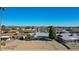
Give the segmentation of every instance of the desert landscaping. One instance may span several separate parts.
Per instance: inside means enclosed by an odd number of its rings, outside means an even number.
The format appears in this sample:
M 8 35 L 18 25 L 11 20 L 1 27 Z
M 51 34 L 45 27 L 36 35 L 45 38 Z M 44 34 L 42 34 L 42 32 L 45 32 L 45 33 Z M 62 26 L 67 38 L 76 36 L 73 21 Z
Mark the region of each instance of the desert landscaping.
M 67 50 L 67 48 L 66 48 L 62 45 L 54 40 L 52 41 L 27 41 L 13 40 L 8 40 L 10 41 L 6 41 L 6 46 L 1 46 L 1 51 L 48 51 L 61 50 Z
M 59 23 L 60 23 L 58 26 L 57 23 L 58 25 L 58 18 L 53 18 L 51 17 L 53 16 L 49 17 L 51 15 L 56 16 L 58 15 L 58 16 L 62 17 L 59 14 L 60 14 L 58 10 L 56 11 L 52 8 L 46 8 L 42 9 L 41 7 L 39 8 L 30 8 L 32 9 L 26 8 L 12 8 L 0 7 L 1 14 L 0 27 L 0 50 L 3 51 L 7 51 L 5 50 L 10 51 L 10 50 L 15 51 L 30 51 L 28 50 L 33 51 L 50 51 L 57 50 L 55 51 L 64 50 L 73 50 L 77 49 L 78 51 L 79 47 L 79 26 L 66 26 L 66 23 L 64 26 L 59 25 L 63 23 L 61 20 Z M 60 8 L 60 12 L 63 12 L 61 10 L 65 10 L 66 10 L 65 8 Z M 53 19 L 54 21 L 57 20 L 56 22 L 57 22 L 54 26 L 53 23 L 54 25 Z M 53 10 L 58 13 L 57 14 L 57 15 L 55 15 L 56 13 L 53 12 Z M 64 18 L 61 18 L 60 19 L 64 21 Z M 62 14 L 63 17 L 64 17 L 65 14 L 63 14 L 64 12 Z M 39 13 L 35 11 L 39 10 Z M 70 15 L 66 13 L 66 14 L 70 16 Z M 49 19 L 51 19 L 50 22 L 49 21 Z M 9 12 L 12 14 L 7 13 Z M 71 11 L 70 9 L 69 13 Z M 13 10 L 14 12 L 11 11 Z M 2 16 L 4 15 L 5 17 Z M 7 21 L 4 20 L 9 20 Z M 47 20 L 46 22 L 44 21 Z M 48 25 L 45 24 L 47 24 L 48 22 Z M 17 13 L 16 11 L 17 9 Z M 16 18 L 15 16 L 16 14 Z M 65 21 L 67 21 L 66 19 Z M 47 11 L 48 10 L 50 11 Z M 33 15 L 34 14 L 36 15 Z M 11 17 L 13 18 L 10 18 Z M 46 18 L 47 17 L 49 18 Z M 40 21 L 37 21 L 38 20 Z

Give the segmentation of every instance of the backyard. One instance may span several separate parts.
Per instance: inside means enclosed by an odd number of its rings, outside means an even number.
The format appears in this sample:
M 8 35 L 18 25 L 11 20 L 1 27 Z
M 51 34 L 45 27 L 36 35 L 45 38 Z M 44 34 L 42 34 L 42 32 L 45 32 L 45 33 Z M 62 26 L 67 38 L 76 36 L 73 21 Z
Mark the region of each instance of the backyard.
M 15 40 L 8 40 L 10 41 L 6 41 L 6 45 L 1 47 L 1 50 L 4 51 L 49 51 L 62 50 L 66 50 L 68 49 L 61 44 L 54 40 L 52 41 L 43 41 L 37 40 L 33 41 L 35 40 L 31 41 L 27 41 Z

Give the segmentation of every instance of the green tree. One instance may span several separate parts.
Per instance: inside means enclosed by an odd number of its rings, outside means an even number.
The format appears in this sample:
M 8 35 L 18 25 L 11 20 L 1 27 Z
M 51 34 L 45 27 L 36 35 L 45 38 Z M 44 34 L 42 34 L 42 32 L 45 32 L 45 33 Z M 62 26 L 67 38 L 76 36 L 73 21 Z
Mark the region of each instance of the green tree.
M 32 26 L 31 28 L 34 29 L 36 27 Z
M 52 26 L 50 26 L 49 29 L 49 39 L 54 40 L 52 39 L 56 39 L 56 32 L 54 27 Z
M 5 31 L 6 30 L 6 26 L 4 25 L 2 25 L 1 28 L 2 31 Z
M 26 26 L 25 29 L 30 29 L 30 26 Z

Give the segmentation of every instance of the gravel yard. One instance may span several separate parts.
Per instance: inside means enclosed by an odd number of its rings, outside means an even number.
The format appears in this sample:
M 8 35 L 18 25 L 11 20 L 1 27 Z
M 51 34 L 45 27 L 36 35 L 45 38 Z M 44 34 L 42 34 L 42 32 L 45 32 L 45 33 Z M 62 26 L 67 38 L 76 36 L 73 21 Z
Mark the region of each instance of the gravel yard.
M 0 50 L 5 51 L 47 51 L 60 50 L 67 50 L 67 48 L 66 48 L 62 45 L 54 40 L 52 41 L 39 41 L 41 40 L 28 41 L 15 40 L 11 40 L 6 42 L 6 46 L 2 46 L 2 49 Z

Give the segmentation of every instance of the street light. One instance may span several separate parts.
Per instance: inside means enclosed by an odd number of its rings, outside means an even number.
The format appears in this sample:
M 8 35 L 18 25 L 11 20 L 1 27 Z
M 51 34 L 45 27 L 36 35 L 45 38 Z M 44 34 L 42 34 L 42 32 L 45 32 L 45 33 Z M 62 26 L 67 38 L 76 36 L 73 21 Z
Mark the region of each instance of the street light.
M 0 7 L 1 12 L 0 10 L 1 14 L 1 15 L 0 18 L 1 16 L 0 22 L 0 28 L 1 26 L 2 22 L 3 12 L 5 11 L 5 7 Z M 1 50 L 1 32 L 2 34 L 1 30 L 2 32 L 1 27 L 0 29 L 0 52 Z

